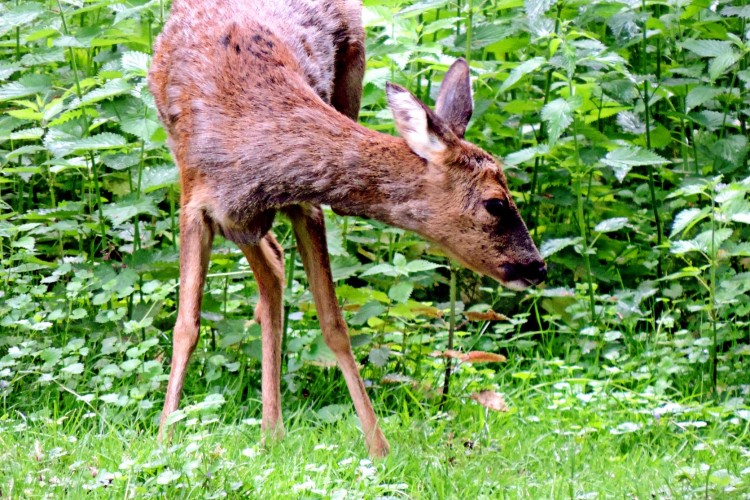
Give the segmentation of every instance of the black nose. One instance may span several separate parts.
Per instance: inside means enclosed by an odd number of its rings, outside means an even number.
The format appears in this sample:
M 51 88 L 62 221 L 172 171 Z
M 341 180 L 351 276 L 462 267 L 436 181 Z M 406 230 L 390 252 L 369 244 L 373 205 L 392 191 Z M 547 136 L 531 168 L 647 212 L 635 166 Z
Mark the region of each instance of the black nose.
M 529 265 L 527 273 L 528 273 L 527 278 L 528 279 L 536 284 L 543 282 L 547 276 L 547 265 L 543 262 L 537 262 Z
M 506 273 L 506 280 L 510 281 L 519 280 L 525 280 L 535 285 L 545 281 L 547 274 L 547 267 L 543 261 L 535 261 L 528 264 L 506 264 L 503 266 Z

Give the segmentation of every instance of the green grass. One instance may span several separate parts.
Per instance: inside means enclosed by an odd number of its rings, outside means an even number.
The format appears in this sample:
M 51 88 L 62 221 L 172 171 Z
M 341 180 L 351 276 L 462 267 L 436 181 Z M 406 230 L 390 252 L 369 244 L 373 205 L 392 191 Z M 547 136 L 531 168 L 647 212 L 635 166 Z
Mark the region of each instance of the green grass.
M 331 389 L 323 376 L 309 388 L 310 398 L 285 407 L 286 437 L 281 441 L 261 445 L 257 401 L 239 405 L 235 400 L 192 409 L 188 397 L 185 418 L 177 423 L 171 443 L 161 446 L 156 442 L 154 417 L 105 404 L 96 414 L 85 407 L 58 413 L 49 405 L 33 414 L 6 414 L 0 425 L 0 481 L 3 495 L 15 498 L 45 496 L 78 498 L 87 493 L 103 497 L 159 496 L 186 497 L 244 496 L 258 498 L 611 498 L 718 497 L 750 494 L 750 415 L 747 410 L 731 412 L 725 406 L 674 401 L 595 380 L 546 376 L 544 383 L 501 383 L 510 407 L 507 413 L 487 413 L 458 389 L 445 412 L 438 411 L 437 403 L 412 387 L 381 387 L 371 391 L 392 449 L 386 460 L 369 460 L 346 393 L 339 391 L 329 413 L 321 412 L 316 397 Z M 463 372 L 454 383 L 459 388 L 470 380 Z M 553 365 L 539 364 L 535 373 L 540 377 Z

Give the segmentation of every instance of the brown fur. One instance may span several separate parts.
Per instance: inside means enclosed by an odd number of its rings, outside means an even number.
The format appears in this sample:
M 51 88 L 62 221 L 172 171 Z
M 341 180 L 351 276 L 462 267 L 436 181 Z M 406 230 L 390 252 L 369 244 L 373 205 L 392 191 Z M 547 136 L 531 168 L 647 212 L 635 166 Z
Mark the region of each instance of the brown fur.
M 355 123 L 359 110 L 364 63 L 364 41 L 359 2 L 352 0 L 318 1 L 174 0 L 169 20 L 157 40 L 149 81 L 181 179 L 181 286 L 172 365 L 160 431 L 164 429 L 166 417 L 178 407 L 186 366 L 198 338 L 200 303 L 212 238 L 218 233 L 237 243 L 250 263 L 259 287 L 260 301 L 255 312 L 263 331 L 263 429 L 274 435 L 281 434 L 280 383 L 280 351 L 282 328 L 283 252 L 269 231 L 277 210 L 286 213 L 291 219 L 326 341 L 336 355 L 350 391 L 371 455 L 385 455 L 388 450 L 352 355 L 348 334 L 334 294 L 320 205 L 326 203 L 339 213 L 365 216 L 414 231 L 442 246 L 448 253 L 467 266 L 519 289 L 544 279 L 544 265 L 510 197 L 501 167 L 490 155 L 462 139 L 472 107 L 468 65 L 460 59 L 445 76 L 434 113 L 403 88 L 390 84 L 387 93 L 402 139 L 374 132 Z M 489 199 L 503 200 L 508 208 L 499 216 L 488 213 L 484 203 Z

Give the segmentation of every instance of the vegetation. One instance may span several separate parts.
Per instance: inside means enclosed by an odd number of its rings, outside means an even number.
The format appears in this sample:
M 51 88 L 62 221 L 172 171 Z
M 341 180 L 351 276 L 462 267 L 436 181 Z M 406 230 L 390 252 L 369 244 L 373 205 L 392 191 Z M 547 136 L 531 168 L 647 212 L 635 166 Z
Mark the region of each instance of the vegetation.
M 155 434 L 168 368 L 178 280 L 177 177 L 145 81 L 152 44 L 169 10 L 160 0 L 10 0 L 0 7 L 0 497 L 141 496 L 367 498 L 376 497 L 715 497 L 750 495 L 750 174 L 747 163 L 750 104 L 750 6 L 743 0 L 616 1 L 612 0 L 365 1 L 368 59 L 361 121 L 371 128 L 392 132 L 392 118 L 385 106 L 384 81 L 397 81 L 429 102 L 449 62 L 464 56 L 473 68 L 476 111 L 466 137 L 504 159 L 512 190 L 551 269 L 547 284 L 519 295 L 457 267 L 416 236 L 374 222 L 329 215 L 328 234 L 338 292 L 374 403 L 394 450 L 385 461 L 368 461 L 344 384 L 322 339 L 287 221 L 279 220 L 274 229 L 288 252 L 287 320 L 283 380 L 286 441 L 264 447 L 259 441 L 260 328 L 250 320 L 258 294 L 247 264 L 233 244 L 219 240 L 212 256 L 203 313 L 202 340 L 193 359 L 171 445 L 157 446 Z M 474 364 L 434 355 L 450 346 L 460 351 L 486 351 L 506 355 L 508 363 Z M 481 389 L 504 393 L 507 412 L 490 412 L 471 399 Z M 450 391 L 442 403 L 440 394 L 447 362 L 454 362 Z

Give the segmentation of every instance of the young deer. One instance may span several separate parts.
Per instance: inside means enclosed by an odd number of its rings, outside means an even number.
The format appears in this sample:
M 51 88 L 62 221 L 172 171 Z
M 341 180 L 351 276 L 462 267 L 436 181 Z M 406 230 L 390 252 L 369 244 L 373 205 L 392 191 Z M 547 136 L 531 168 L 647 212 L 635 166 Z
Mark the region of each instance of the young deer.
M 380 429 L 351 350 L 349 336 L 335 296 L 320 205 L 329 204 L 336 213 L 368 217 L 415 232 L 432 241 L 465 266 L 492 277 L 511 289 L 520 290 L 544 280 L 547 270 L 511 198 L 501 166 L 491 155 L 462 139 L 473 108 L 468 66 L 461 58 L 451 66 L 441 86 L 434 112 L 399 85 L 387 84 L 386 93 L 401 139 L 357 125 L 365 60 L 360 1 L 354 0 L 216 0 L 173 0 L 170 17 L 156 41 L 148 82 L 161 118 L 168 132 L 170 149 L 179 168 L 181 181 L 179 310 L 174 331 L 172 364 L 159 433 L 162 437 L 167 416 L 178 407 L 188 361 L 198 341 L 201 301 L 212 241 L 216 233 L 235 242 L 244 253 L 257 280 L 260 298 L 254 313 L 262 328 L 262 430 L 271 435 L 281 436 L 280 376 L 284 271 L 283 250 L 269 230 L 277 211 L 290 218 L 325 340 L 337 358 L 358 415 L 371 456 L 387 455 L 389 446 Z

